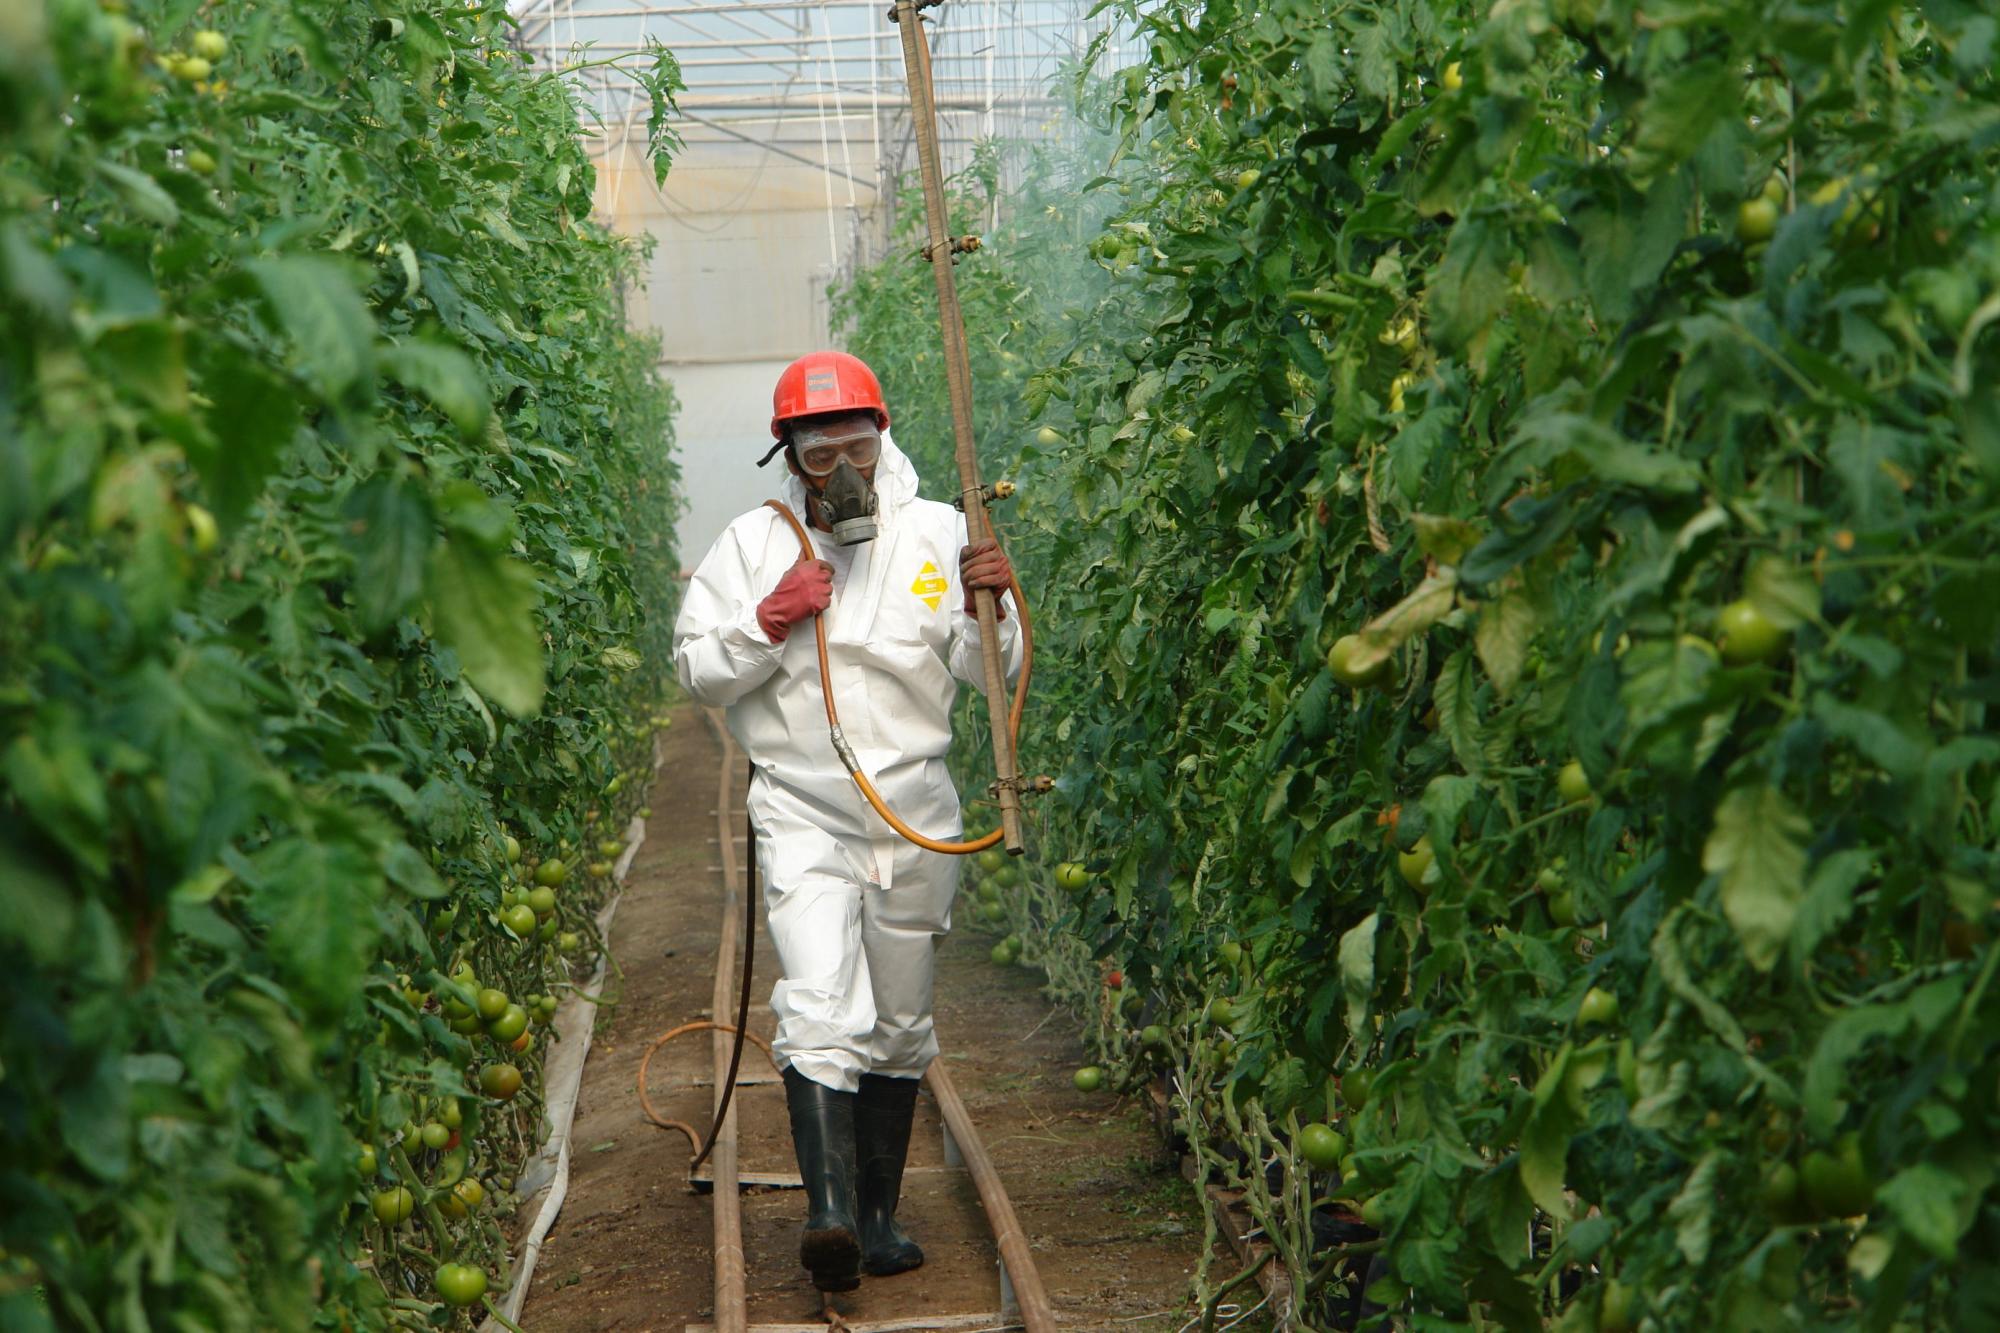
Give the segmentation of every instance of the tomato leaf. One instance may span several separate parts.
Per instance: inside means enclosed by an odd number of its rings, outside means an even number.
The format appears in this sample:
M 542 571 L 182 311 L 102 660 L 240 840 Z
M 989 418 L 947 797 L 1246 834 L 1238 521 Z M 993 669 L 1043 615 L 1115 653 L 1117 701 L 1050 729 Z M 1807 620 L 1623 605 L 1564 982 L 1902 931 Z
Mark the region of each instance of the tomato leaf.
M 1497 690 L 1503 697 L 1511 694 L 1519 683 L 1537 627 L 1539 616 L 1535 600 L 1523 589 L 1513 588 L 1482 604 L 1475 630 L 1475 646 L 1480 661 Z
M 543 648 L 535 614 L 540 592 L 532 571 L 517 561 L 459 540 L 445 540 L 430 553 L 428 591 L 437 637 L 456 652 L 466 675 L 486 696 L 517 717 L 532 717 L 539 711 L 545 690 Z
M 375 324 L 357 289 L 353 269 L 346 262 L 320 256 L 290 256 L 250 261 L 245 267 L 264 292 L 270 314 L 291 340 L 300 372 L 328 399 L 337 398 L 370 375 Z
M 1703 848 L 1702 868 L 1721 877 L 1722 909 L 1737 932 L 1752 966 L 1763 972 L 1771 969 L 1792 927 L 1804 890 L 1805 846 L 1811 827 L 1776 788 L 1761 785 L 1736 788 L 1725 795 L 1716 810 L 1714 826 Z
M 1521 1182 L 1537 1205 L 1554 1217 L 1568 1219 L 1572 1209 L 1564 1188 L 1570 1139 L 1579 1123 L 1565 1092 L 1572 1045 L 1566 1042 L 1537 1081 L 1532 1095 L 1532 1109 L 1521 1132 L 1519 1152 Z
M 462 351 L 442 344 L 418 341 L 407 341 L 382 347 L 377 353 L 377 365 L 383 374 L 423 394 L 455 424 L 464 438 L 475 439 L 484 431 L 490 412 L 489 390 L 475 363 Z
M 1381 919 L 1379 912 L 1371 912 L 1368 916 L 1341 936 L 1337 952 L 1337 959 L 1347 1011 L 1347 1027 L 1353 1039 L 1359 1044 L 1366 1045 L 1369 1035 L 1367 1024 L 1369 1004 L 1375 985 L 1375 942 Z
M 1821 599 L 1819 589 L 1808 570 L 1773 557 L 1765 557 L 1754 563 L 1746 573 L 1743 594 L 1762 614 L 1781 630 L 1792 630 L 1821 618 Z
M 436 534 L 430 508 L 420 491 L 399 479 L 378 476 L 354 491 L 344 508 L 349 542 L 356 562 L 355 591 L 363 629 L 373 634 L 390 624 L 422 590 L 425 563 Z
M 1951 1170 L 1933 1162 L 1921 1162 L 1902 1169 L 1882 1185 L 1877 1195 L 1878 1202 L 1907 1234 L 1935 1258 L 1949 1264 L 1957 1259 L 1959 1241 L 1973 1220 L 1973 1209 L 1966 1206 L 1978 1192 L 1963 1171 Z M 1992 1170 L 1989 1164 L 1984 1173 L 1987 1183 L 1991 1182 Z

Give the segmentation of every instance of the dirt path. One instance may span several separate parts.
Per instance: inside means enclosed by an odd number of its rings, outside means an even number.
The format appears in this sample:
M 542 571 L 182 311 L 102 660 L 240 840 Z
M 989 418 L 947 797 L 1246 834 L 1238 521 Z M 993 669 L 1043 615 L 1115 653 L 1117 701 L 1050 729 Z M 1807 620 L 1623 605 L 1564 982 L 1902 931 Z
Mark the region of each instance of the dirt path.
M 686 1139 L 646 1123 L 636 1091 L 637 1062 L 657 1034 L 708 1013 L 721 904 L 715 810 L 718 750 L 696 710 L 683 705 L 665 736 L 665 761 L 650 799 L 653 815 L 616 919 L 611 946 L 619 971 L 585 1070 L 575 1124 L 569 1197 L 541 1257 L 521 1322 L 528 1333 L 671 1331 L 712 1320 L 711 1215 L 708 1196 L 688 1188 Z M 1071 1023 L 1038 996 L 1036 974 L 990 963 L 986 938 L 961 928 L 939 953 L 937 1021 L 945 1058 L 1008 1190 L 1065 1328 L 1144 1331 L 1178 1329 L 1203 1230 L 1196 1197 L 1159 1154 L 1158 1141 L 1137 1104 L 1075 1092 L 1069 1075 L 1082 1058 Z M 938 1112 L 927 1092 L 920 1100 L 902 1217 L 929 1257 L 924 1268 L 892 1279 L 869 1279 L 842 1307 L 851 1320 L 988 1312 L 999 1309 L 998 1259 L 968 1176 L 944 1166 Z M 803 1200 L 796 1190 L 751 1188 L 742 1197 L 750 1322 L 791 1322 L 815 1319 L 819 1303 L 796 1259 Z M 752 1081 L 738 1088 L 743 1174 L 795 1172 L 781 1086 L 761 1055 L 750 1049 L 743 1065 Z M 705 1032 L 670 1045 L 653 1059 L 649 1085 L 655 1107 L 704 1131 L 709 1123 L 708 1040 Z M 771 951 L 760 930 L 751 1031 L 770 1036 Z

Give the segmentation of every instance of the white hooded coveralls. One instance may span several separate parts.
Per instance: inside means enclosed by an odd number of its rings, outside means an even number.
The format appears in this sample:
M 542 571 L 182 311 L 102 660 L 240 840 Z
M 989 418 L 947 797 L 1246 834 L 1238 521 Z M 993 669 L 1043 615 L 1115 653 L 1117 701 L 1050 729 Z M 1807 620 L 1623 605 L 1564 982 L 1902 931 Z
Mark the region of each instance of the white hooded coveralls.
M 803 621 L 774 645 L 757 622 L 756 607 L 801 557 L 796 535 L 778 514 L 763 506 L 732 521 L 704 557 L 690 582 L 674 633 L 678 677 L 696 701 L 726 710 L 728 729 L 755 765 L 747 804 L 765 880 L 767 922 L 783 973 L 772 994 L 778 1060 L 826 1087 L 853 1092 L 862 1073 L 920 1078 L 938 1049 L 931 1022 L 934 948 L 949 928 L 960 858 L 922 850 L 901 838 L 871 809 L 836 754 L 828 734 L 813 626 Z M 967 539 L 964 516 L 952 506 L 918 498 L 915 469 L 885 434 L 877 467 L 878 533 L 874 541 L 842 550 L 828 534 L 808 528 L 821 557 L 849 564 L 825 616 L 832 687 L 846 739 L 884 800 L 908 825 L 933 838 L 957 839 L 963 830 L 959 802 L 945 762 L 957 682 L 982 682 L 978 621 L 965 612 L 957 558 Z M 1000 624 L 1009 679 L 1018 674 L 1022 650 L 1016 616 Z M 809 523 L 804 486 L 788 475 L 781 496 L 803 523 Z

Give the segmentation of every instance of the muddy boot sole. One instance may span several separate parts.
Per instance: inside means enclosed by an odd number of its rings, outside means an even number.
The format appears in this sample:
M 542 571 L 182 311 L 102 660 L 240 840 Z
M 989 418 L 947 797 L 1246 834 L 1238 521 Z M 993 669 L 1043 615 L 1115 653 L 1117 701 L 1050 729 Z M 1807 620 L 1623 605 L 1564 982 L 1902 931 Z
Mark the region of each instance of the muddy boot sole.
M 809 1272 L 815 1289 L 825 1292 L 842 1292 L 855 1290 L 860 1284 L 861 1249 L 856 1233 L 843 1225 L 805 1231 L 801 1244 L 801 1261 Z

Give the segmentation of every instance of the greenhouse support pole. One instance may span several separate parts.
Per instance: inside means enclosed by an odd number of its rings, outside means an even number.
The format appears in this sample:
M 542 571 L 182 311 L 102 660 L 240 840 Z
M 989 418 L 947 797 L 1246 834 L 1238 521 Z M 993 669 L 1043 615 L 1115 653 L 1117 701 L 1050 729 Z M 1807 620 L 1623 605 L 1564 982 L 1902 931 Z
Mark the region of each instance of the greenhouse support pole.
M 975 543 L 993 536 L 978 471 L 973 429 L 969 359 L 953 270 L 956 248 L 949 234 L 927 42 L 919 15 L 923 0 L 897 0 L 890 15 L 899 26 L 928 222 L 928 255 L 936 282 L 957 462 L 969 542 Z M 1008 693 L 1001 657 L 996 596 L 990 589 L 975 589 L 974 606 L 981 633 L 981 649 L 1004 844 L 1010 855 L 1024 852 L 1020 828 L 1018 768 L 1008 721 Z

